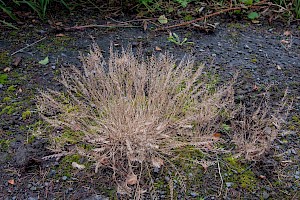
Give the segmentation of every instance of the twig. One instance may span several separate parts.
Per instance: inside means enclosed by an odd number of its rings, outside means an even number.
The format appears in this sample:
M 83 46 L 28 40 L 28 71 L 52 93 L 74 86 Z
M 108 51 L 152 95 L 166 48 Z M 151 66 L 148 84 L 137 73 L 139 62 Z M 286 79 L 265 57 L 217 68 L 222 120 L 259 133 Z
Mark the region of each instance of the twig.
M 218 196 L 221 196 L 222 191 L 223 187 L 223 182 L 224 184 L 223 178 L 221 172 L 219 161 L 218 155 L 216 155 L 217 158 L 218 172 L 221 179 L 221 186 L 220 187 Z
M 88 28 L 135 28 L 139 27 L 140 29 L 140 26 L 124 25 L 102 25 L 92 24 L 90 25 L 76 26 L 65 28 L 64 29 L 65 31 L 78 30 Z
M 31 44 L 27 45 L 27 46 L 16 51 L 11 54 L 11 56 L 15 55 L 15 54 L 20 52 L 27 48 L 32 46 L 40 42 L 45 39 L 47 38 L 45 37 L 44 37 L 39 40 Z
M 206 15 L 202 17 L 189 21 L 178 24 L 173 25 L 165 27 L 155 29 L 154 31 L 159 31 L 167 29 L 169 29 L 177 27 L 189 25 L 193 23 L 195 23 L 199 21 L 205 20 L 207 18 L 222 14 L 223 13 L 230 12 L 230 11 L 246 9 L 256 7 L 266 2 L 266 0 L 259 2 L 250 6 L 244 6 L 229 8 L 222 10 L 219 11 L 211 14 Z

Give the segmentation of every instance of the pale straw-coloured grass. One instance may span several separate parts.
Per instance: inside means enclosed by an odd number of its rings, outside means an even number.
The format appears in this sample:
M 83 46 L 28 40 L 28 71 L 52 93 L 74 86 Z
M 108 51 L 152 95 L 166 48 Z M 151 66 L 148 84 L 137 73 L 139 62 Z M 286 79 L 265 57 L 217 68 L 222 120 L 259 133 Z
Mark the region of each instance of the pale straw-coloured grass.
M 130 48 L 124 50 L 120 53 L 110 51 L 110 56 L 106 62 L 98 46 L 95 43 L 87 56 L 81 56 L 82 64 L 81 70 L 75 67 L 66 68 L 62 70 L 61 82 L 64 87 L 63 91 L 49 90 L 41 93 L 38 99 L 38 109 L 41 117 L 53 127 L 60 127 L 63 131 L 54 132 L 49 135 L 53 150 L 65 152 L 78 153 L 94 161 L 96 173 L 100 168 L 110 168 L 113 172 L 113 178 L 118 186 L 118 193 L 130 193 L 132 188 L 136 189 L 135 198 L 140 199 L 143 191 L 140 187 L 139 182 L 144 174 L 143 170 L 155 167 L 172 166 L 172 158 L 176 156 L 174 150 L 188 145 L 197 148 L 213 150 L 213 143 L 220 139 L 217 133 L 225 120 L 232 120 L 232 129 L 236 129 L 232 137 L 243 154 L 251 158 L 252 152 L 247 149 L 248 141 L 255 146 L 258 135 L 256 126 L 255 128 L 251 122 L 234 119 L 242 109 L 237 109 L 234 102 L 233 81 L 216 88 L 212 92 L 209 88 L 209 80 L 203 79 L 203 65 L 195 66 L 193 58 L 185 58 L 178 62 L 171 54 L 163 54 L 144 58 L 138 54 L 134 54 Z M 258 131 L 269 132 L 269 118 L 264 124 L 255 124 L 260 127 Z M 246 130 L 254 130 L 255 135 L 248 137 L 244 136 Z M 266 150 L 263 145 L 257 146 L 258 156 Z M 273 139 L 272 135 L 262 142 L 270 143 Z M 257 115 L 265 115 L 259 111 Z M 246 127 L 245 123 L 252 127 Z M 73 146 L 67 149 L 66 146 Z

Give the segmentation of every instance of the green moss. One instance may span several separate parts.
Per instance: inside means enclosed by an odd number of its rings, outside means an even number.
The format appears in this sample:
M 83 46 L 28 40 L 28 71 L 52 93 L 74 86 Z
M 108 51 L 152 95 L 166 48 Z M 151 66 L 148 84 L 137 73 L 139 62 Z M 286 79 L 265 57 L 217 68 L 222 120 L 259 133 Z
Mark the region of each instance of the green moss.
M 81 139 L 84 134 L 83 133 L 79 131 L 65 130 L 62 135 L 54 139 L 58 144 L 76 144 L 82 141 L 81 140 Z
M 34 135 L 30 135 L 27 139 L 27 143 L 30 144 L 34 142 L 36 138 L 36 136 Z
M 12 114 L 15 110 L 13 106 L 7 106 L 5 107 L 1 110 L 0 115 L 4 114 L 8 114 L 8 115 Z
M 2 51 L 4 52 L 0 52 L 0 65 L 2 65 L 6 67 L 9 66 L 12 60 L 13 59 L 9 56 L 9 52 L 7 51 Z
M 45 122 L 41 120 L 38 120 L 38 121 L 32 124 L 28 125 L 28 129 L 35 131 L 36 131 L 45 124 Z
M 10 86 L 9 86 L 7 90 L 7 92 L 11 93 L 12 92 L 16 91 L 16 89 L 14 85 Z
M 224 178 L 226 182 L 231 182 L 235 183 L 235 187 L 241 186 L 240 187 L 242 188 L 250 191 L 254 191 L 258 182 L 256 176 L 246 164 L 242 164 L 238 159 L 232 156 L 228 157 L 223 158 L 225 159 L 223 160 L 227 162 L 226 169 L 227 169 L 225 173 Z
M 68 155 L 66 156 L 62 159 L 60 164 L 58 168 L 61 172 L 63 176 L 71 177 L 73 175 L 71 174 L 73 170 L 74 170 L 72 166 L 72 162 L 80 163 L 79 162 L 80 158 L 81 158 L 79 154 L 74 154 L 72 155 Z M 59 174 L 56 175 L 59 176 Z
M 292 118 L 293 122 L 294 122 L 300 125 L 300 118 L 298 116 L 294 115 Z
M 29 110 L 27 110 L 22 113 L 22 118 L 23 120 L 27 119 L 31 117 L 31 111 Z
M 0 73 L 0 84 L 4 85 L 5 84 L 6 84 L 8 77 L 8 76 L 9 75 L 5 74 Z
M 8 150 L 10 143 L 10 141 L 9 140 L 1 139 L 0 140 L 0 151 L 4 151 L 4 152 Z
M 10 31 L 9 34 L 11 36 L 16 36 L 18 33 L 16 30 L 14 31 Z
M 252 59 L 251 60 L 252 63 L 257 63 L 259 61 L 255 58 L 254 58 Z
M 3 103 L 10 102 L 11 101 L 11 97 L 4 97 L 2 101 Z
M 68 36 L 64 36 L 62 37 L 54 37 L 52 40 L 52 42 L 54 46 L 65 46 L 69 43 L 72 38 Z

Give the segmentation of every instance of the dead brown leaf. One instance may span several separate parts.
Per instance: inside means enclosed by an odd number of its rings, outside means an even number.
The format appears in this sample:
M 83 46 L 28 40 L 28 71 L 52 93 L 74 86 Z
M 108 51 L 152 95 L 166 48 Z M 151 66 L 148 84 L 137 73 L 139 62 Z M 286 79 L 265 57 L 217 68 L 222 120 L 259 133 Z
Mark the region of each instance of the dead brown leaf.
M 10 72 L 11 70 L 11 68 L 7 67 L 6 68 L 5 67 L 3 71 L 6 72 Z
M 145 21 L 143 21 L 143 27 L 144 31 L 146 31 L 148 27 L 148 23 L 145 19 Z
M 156 46 L 155 49 L 157 51 L 162 51 L 162 49 L 160 47 Z
M 204 173 L 207 171 L 208 167 L 207 162 L 203 161 L 201 162 L 200 163 L 200 164 L 203 168 L 204 169 Z
M 258 87 L 255 83 L 252 88 L 253 91 L 258 91 L 259 88 Z
M 291 31 L 287 31 L 289 30 L 285 31 L 284 32 L 284 36 L 288 36 L 292 35 Z
M 65 35 L 61 33 L 57 34 L 56 33 L 56 37 L 64 37 Z
M 83 165 L 78 164 L 77 162 L 72 162 L 72 166 L 73 168 L 77 168 L 77 169 L 81 170 L 85 169 L 85 166 Z
M 283 39 L 282 41 L 281 39 L 281 43 L 284 44 L 289 44 L 289 41 Z
M 100 159 L 100 163 L 103 165 L 107 165 L 109 162 L 108 158 L 106 157 L 104 157 Z
M 153 166 L 159 168 L 164 165 L 164 163 L 163 159 L 156 157 L 152 157 L 152 160 L 151 158 Z
M 16 184 L 15 183 L 14 179 L 10 179 L 9 181 L 8 179 L 8 183 L 12 185 Z
M 220 139 L 221 135 L 221 133 L 214 133 L 213 136 L 213 140 L 218 141 Z
M 56 22 L 55 25 L 58 26 L 62 26 L 64 24 L 61 22 Z
M 127 176 L 126 183 L 129 185 L 135 185 L 137 182 L 137 175 L 136 175 L 132 173 L 132 174 Z
M 17 67 L 20 63 L 22 59 L 22 57 L 15 57 L 13 61 L 13 66 Z

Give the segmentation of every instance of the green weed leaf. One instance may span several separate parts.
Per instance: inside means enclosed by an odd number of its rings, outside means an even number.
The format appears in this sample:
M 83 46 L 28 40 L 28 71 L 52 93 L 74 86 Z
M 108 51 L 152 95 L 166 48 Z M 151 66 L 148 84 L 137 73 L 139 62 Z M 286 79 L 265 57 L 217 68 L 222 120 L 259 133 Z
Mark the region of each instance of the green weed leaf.
M 164 24 L 168 23 L 168 19 L 164 16 L 166 15 L 161 15 L 158 19 L 159 23 Z
M 260 15 L 256 12 L 252 12 L 248 14 L 248 18 L 251 20 L 257 19 L 259 16 Z
M 240 0 L 240 2 L 245 4 L 246 5 L 252 5 L 253 4 L 253 0 Z
M 43 65 L 47 65 L 49 62 L 49 60 L 48 55 L 46 58 L 40 61 L 39 60 L 39 64 Z

